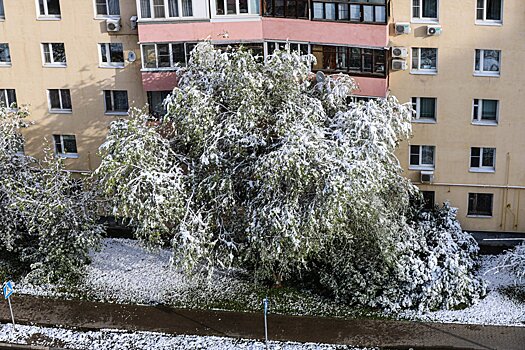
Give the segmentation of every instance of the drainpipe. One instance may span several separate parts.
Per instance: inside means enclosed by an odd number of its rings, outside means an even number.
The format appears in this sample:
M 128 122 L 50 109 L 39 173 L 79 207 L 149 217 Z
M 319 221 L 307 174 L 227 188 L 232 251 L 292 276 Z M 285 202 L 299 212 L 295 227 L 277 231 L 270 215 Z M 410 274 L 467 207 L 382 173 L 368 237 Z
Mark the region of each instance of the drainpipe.
M 511 153 L 507 152 L 506 157 L 506 165 L 505 184 L 506 188 L 505 188 L 503 197 L 502 208 L 502 221 L 500 225 L 500 228 L 501 226 L 504 232 L 506 228 L 506 220 L 508 205 L 507 207 L 508 195 L 509 174 L 510 166 L 510 154 Z

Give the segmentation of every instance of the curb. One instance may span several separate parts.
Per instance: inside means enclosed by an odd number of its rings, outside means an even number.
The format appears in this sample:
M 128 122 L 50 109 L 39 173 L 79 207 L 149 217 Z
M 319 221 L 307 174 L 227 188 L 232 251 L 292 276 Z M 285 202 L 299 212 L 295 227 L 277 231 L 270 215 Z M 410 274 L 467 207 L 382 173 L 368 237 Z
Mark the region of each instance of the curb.
M 18 344 L 6 343 L 0 342 L 0 349 L 9 349 L 30 350 L 64 350 L 66 349 L 58 348 L 52 348 L 44 346 L 30 345 L 24 345 Z

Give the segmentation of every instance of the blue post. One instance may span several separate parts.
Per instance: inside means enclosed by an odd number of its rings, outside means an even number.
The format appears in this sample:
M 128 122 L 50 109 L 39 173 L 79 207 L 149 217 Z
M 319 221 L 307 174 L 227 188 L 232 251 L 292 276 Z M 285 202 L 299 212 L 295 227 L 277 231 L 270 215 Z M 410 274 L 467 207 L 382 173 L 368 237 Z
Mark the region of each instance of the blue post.
M 266 296 L 263 300 L 264 308 L 264 317 L 265 335 L 265 344 L 266 350 L 268 350 L 268 334 L 267 321 L 268 303 L 268 299 Z

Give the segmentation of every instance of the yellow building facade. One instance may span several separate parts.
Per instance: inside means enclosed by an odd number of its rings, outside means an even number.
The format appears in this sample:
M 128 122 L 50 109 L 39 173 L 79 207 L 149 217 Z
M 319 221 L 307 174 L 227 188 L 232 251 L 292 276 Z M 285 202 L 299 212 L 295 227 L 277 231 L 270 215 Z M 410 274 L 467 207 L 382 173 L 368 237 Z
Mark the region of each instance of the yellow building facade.
M 401 145 L 398 155 L 408 177 L 431 197 L 433 191 L 436 204 L 446 201 L 459 208 L 458 216 L 464 229 L 475 231 L 525 232 L 525 158 L 522 153 L 525 148 L 525 123 L 524 74 L 521 69 L 525 48 L 521 19 L 525 3 L 511 0 L 472 0 L 456 1 L 434 0 L 396 0 L 391 3 L 391 41 L 393 60 L 399 61 L 390 73 L 390 92 L 403 102 L 411 102 L 417 111 L 413 125 L 413 138 Z

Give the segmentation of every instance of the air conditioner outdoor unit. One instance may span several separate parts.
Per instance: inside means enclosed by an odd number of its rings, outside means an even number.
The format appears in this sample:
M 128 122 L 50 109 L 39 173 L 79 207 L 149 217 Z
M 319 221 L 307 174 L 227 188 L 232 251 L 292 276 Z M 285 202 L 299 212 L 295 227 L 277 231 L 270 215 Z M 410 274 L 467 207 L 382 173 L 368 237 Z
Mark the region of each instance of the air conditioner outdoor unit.
M 392 47 L 392 57 L 395 58 L 404 58 L 408 57 L 408 49 L 404 47 Z
M 421 183 L 432 183 L 434 179 L 434 172 L 432 171 L 421 171 L 421 180 L 420 178 Z
M 121 27 L 120 18 L 116 19 L 111 18 L 106 20 L 106 26 L 107 32 L 116 32 L 120 31 Z
M 392 70 L 398 70 L 396 71 L 402 70 L 406 70 L 407 68 L 407 64 L 405 60 L 394 59 L 393 61 L 392 59 Z
M 434 25 L 432 26 L 427 26 L 427 35 L 430 36 L 437 36 L 441 35 L 442 31 L 442 27 L 438 25 Z
M 405 23 L 403 23 L 399 22 L 395 23 L 395 33 L 396 35 L 409 34 L 411 31 L 410 23 Z

